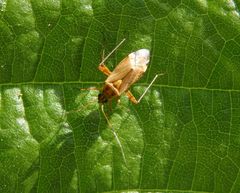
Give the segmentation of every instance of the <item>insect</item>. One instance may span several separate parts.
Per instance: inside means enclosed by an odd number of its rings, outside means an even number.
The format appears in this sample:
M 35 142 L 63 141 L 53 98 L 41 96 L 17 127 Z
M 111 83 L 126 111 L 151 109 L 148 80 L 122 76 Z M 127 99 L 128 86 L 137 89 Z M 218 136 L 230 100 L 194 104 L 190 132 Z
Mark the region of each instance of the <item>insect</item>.
M 109 56 L 126 40 L 124 38 L 105 59 L 99 64 L 98 69 L 106 75 L 108 76 L 98 96 L 98 103 L 103 104 L 109 102 L 115 97 L 119 102 L 121 94 L 125 93 L 131 102 L 135 104 L 138 104 L 160 74 L 157 74 L 144 92 L 137 101 L 134 96 L 129 89 L 136 81 L 140 79 L 146 70 L 150 59 L 150 51 L 147 49 L 141 49 L 137 51 L 131 53 L 119 63 L 116 67 L 112 72 L 106 67 L 104 63 Z
M 101 72 L 108 76 L 106 80 L 105 80 L 103 88 L 99 89 L 100 88 L 90 88 L 86 90 L 99 90 L 100 92 L 98 95 L 98 103 L 100 104 L 102 112 L 110 127 L 120 147 L 125 163 L 126 163 L 125 155 L 120 141 L 118 137 L 107 116 L 104 111 L 104 103 L 111 103 L 112 99 L 116 99 L 119 103 L 121 94 L 125 94 L 133 104 L 138 104 L 147 92 L 152 85 L 156 79 L 160 74 L 155 75 L 155 76 L 151 82 L 143 93 L 138 100 L 134 96 L 129 89 L 137 80 L 139 80 L 144 73 L 147 69 L 150 58 L 150 51 L 147 49 L 141 49 L 137 51 L 131 53 L 120 62 L 115 68 L 112 73 L 104 63 L 109 57 L 125 40 L 124 38 L 102 61 L 99 65 L 98 68 Z

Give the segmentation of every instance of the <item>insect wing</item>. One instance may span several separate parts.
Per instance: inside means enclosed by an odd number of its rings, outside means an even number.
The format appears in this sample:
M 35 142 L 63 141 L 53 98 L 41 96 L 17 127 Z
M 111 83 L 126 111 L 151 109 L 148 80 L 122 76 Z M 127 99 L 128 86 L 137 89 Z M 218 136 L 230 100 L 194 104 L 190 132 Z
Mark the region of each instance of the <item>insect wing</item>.
M 120 95 L 124 92 L 128 90 L 131 86 L 133 84 L 142 76 L 145 71 L 143 71 L 136 69 L 137 70 L 132 70 L 128 73 L 126 77 L 123 78 L 122 83 L 119 89 L 119 93 Z
M 128 56 L 130 60 L 131 66 L 135 68 L 147 68 L 147 64 L 149 63 L 150 55 L 150 51 L 147 49 L 141 49 L 139 50 L 128 55 Z
M 120 80 L 127 76 L 130 71 L 140 68 L 140 69 L 144 69 L 144 73 L 145 71 L 149 62 L 150 51 L 146 49 L 142 49 L 135 52 L 131 53 L 119 63 L 113 71 L 108 77 L 105 82 L 114 82 L 118 80 Z
M 122 83 L 119 89 L 119 93 L 121 94 L 129 89 L 129 87 L 137 81 L 143 74 L 147 69 L 147 64 L 149 63 L 149 59 L 150 51 L 146 49 L 142 49 L 140 50 L 139 50 L 130 54 L 129 55 L 128 57 L 130 61 L 131 67 L 131 71 L 122 79 Z
M 105 82 L 115 82 L 115 81 L 123 79 L 131 70 L 132 69 L 131 66 L 130 62 L 129 57 L 127 57 L 123 59 L 116 67 L 108 77 Z

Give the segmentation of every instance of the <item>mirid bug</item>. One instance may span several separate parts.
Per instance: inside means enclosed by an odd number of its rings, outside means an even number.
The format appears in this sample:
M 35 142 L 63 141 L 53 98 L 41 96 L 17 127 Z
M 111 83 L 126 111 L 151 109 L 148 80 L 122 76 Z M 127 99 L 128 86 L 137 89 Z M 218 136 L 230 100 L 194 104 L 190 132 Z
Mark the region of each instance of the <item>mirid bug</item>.
M 155 75 L 155 76 L 151 82 L 143 93 L 138 100 L 134 96 L 129 89 L 137 80 L 139 80 L 144 73 L 147 69 L 150 58 L 150 51 L 147 49 L 141 49 L 137 51 L 131 53 L 120 62 L 115 68 L 112 72 L 106 67 L 104 63 L 109 57 L 125 40 L 124 38 L 102 61 L 97 68 L 106 75 L 108 76 L 104 83 L 104 85 L 102 89 L 96 88 L 90 88 L 86 90 L 99 90 L 100 92 L 98 95 L 98 103 L 100 104 L 102 112 L 110 127 L 121 149 L 122 153 L 125 163 L 126 163 L 125 155 L 120 141 L 107 116 L 104 111 L 104 103 L 111 103 L 112 100 L 115 99 L 120 102 L 120 95 L 125 94 L 133 104 L 138 104 L 152 85 L 153 83 L 160 74 Z
M 135 104 L 138 104 L 151 86 L 156 79 L 159 74 L 157 74 L 144 92 L 138 100 L 137 100 L 129 90 L 132 84 L 139 80 L 146 70 L 150 59 L 150 51 L 147 49 L 141 49 L 137 51 L 131 53 L 118 64 L 112 72 L 106 67 L 104 63 L 109 56 L 126 40 L 124 38 L 114 49 L 107 57 L 103 59 L 103 61 L 99 64 L 98 69 L 106 75 L 108 76 L 102 89 L 98 89 L 100 90 L 98 97 L 98 103 L 103 104 L 109 102 L 114 98 L 115 98 L 119 101 L 120 96 L 125 93 L 131 102 Z

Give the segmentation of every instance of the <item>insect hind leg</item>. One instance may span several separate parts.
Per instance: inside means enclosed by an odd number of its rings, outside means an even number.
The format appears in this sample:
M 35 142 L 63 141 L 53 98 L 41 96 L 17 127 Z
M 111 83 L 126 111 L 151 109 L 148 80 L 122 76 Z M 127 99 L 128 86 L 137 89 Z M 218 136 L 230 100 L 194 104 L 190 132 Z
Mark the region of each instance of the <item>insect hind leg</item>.
M 137 103 L 139 103 L 145 95 L 150 88 L 157 78 L 158 76 L 165 75 L 163 74 L 156 74 L 152 81 L 151 82 L 143 93 L 137 101 Z
M 112 73 L 111 72 L 104 64 L 100 64 L 98 67 L 98 69 L 106 75 L 108 76 Z
M 125 94 L 126 94 L 126 95 L 132 103 L 137 104 L 138 104 L 138 102 L 134 96 L 131 92 L 131 91 L 128 90 Z
M 111 71 L 106 67 L 104 63 L 105 63 L 105 62 L 113 53 L 113 52 L 117 50 L 120 46 L 126 39 L 125 38 L 110 52 L 104 59 L 104 52 L 103 50 L 103 55 L 102 60 L 98 67 L 98 69 L 106 75 L 109 76 L 111 73 Z

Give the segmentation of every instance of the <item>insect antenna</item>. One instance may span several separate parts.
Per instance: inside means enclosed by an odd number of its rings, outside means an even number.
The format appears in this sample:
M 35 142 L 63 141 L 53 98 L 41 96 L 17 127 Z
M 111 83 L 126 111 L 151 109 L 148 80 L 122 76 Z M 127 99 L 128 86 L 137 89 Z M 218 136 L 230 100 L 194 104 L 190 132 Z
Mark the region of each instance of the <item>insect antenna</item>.
M 110 127 L 113 134 L 120 148 L 122 156 L 123 156 L 123 159 L 125 163 L 126 166 L 127 164 L 125 154 L 121 143 L 115 130 L 112 126 L 104 110 L 104 105 L 101 105 L 101 109 L 104 116 L 109 126 Z
M 71 110 L 65 113 L 68 114 L 79 112 L 84 110 L 91 105 L 96 103 L 97 101 L 97 97 L 96 99 L 89 101 L 88 104 L 85 105 L 84 108 L 74 109 L 76 110 Z
M 91 105 L 96 103 L 98 101 L 97 97 L 93 97 L 93 99 L 87 102 L 87 104 L 80 108 L 75 109 L 65 112 L 65 114 L 70 114 L 82 111 L 84 110 Z M 81 88 L 81 90 L 88 90 L 99 91 L 100 89 L 95 87 L 91 87 L 89 88 Z M 85 95 L 79 100 L 83 101 L 86 99 L 84 98 L 88 96 L 87 95 Z
M 150 88 L 154 82 L 157 78 L 159 76 L 165 75 L 163 74 L 159 74 L 155 75 L 155 76 L 151 82 L 145 90 L 138 100 L 137 103 L 139 103 L 147 92 Z

